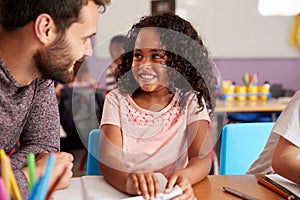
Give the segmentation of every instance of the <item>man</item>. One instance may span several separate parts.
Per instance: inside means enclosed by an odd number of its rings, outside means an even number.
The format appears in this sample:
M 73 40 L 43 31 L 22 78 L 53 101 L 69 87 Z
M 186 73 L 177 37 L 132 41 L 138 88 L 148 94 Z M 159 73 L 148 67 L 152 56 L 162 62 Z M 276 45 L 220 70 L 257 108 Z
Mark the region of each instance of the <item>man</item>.
M 56 189 L 68 188 L 72 175 L 73 155 L 60 151 L 60 130 L 58 109 L 53 80 L 63 83 L 72 81 L 74 64 L 85 56 L 92 55 L 91 38 L 96 32 L 99 8 L 103 11 L 110 0 L 61 0 L 57 1 L 47 0 L 0 0 L 0 138 L 0 145 L 10 157 L 12 166 L 24 200 L 28 198 L 28 170 L 26 166 L 28 152 L 33 152 L 36 156 L 36 176 L 40 177 L 44 172 L 50 152 L 55 152 L 55 165 L 51 175 L 49 188 L 59 176 L 61 180 Z M 19 148 L 14 152 L 12 151 L 17 143 Z
M 293 97 L 285 108 L 282 112 L 275 125 L 272 130 L 272 132 L 264 149 L 258 159 L 254 162 L 250 168 L 247 173 L 251 174 L 264 173 L 262 174 L 271 173 L 277 173 L 282 176 L 290 180 L 300 184 L 300 175 L 299 177 L 300 169 L 300 111 L 300 91 L 298 91 Z

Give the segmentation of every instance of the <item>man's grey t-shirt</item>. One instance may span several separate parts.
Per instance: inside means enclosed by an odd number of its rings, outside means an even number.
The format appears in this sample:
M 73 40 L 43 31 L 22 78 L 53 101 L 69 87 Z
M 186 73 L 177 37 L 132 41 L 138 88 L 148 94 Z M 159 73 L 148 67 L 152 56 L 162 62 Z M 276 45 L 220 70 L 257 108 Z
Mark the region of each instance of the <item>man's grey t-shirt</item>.
M 54 84 L 52 80 L 42 79 L 36 79 L 29 85 L 23 86 L 15 80 L 0 58 L 0 138 L 0 148 L 4 149 L 6 153 L 9 153 L 19 141 L 20 144 L 18 150 L 10 156 L 12 165 L 24 200 L 28 198 L 28 189 L 27 180 L 21 169 L 25 167 L 27 163 L 27 154 L 30 152 L 37 154 L 45 151 L 52 152 L 59 151 L 60 143 L 59 120 L 59 116 L 56 96 L 54 88 Z

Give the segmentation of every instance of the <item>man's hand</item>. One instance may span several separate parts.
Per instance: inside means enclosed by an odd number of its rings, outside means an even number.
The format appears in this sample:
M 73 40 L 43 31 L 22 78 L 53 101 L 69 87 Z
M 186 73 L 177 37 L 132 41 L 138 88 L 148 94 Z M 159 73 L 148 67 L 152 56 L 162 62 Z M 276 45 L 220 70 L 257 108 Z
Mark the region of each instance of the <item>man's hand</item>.
M 65 152 L 57 152 L 52 154 L 56 155 L 55 156 L 55 163 L 52 171 L 51 172 L 51 178 L 49 184 L 49 188 L 52 188 L 53 184 L 56 183 L 55 190 L 63 189 L 67 188 L 70 184 L 71 179 L 73 175 L 72 169 L 73 167 L 73 159 L 74 161 L 73 155 Z M 45 152 L 40 154 L 39 154 L 36 159 L 36 175 L 37 179 L 44 175 L 46 167 L 49 157 L 50 153 Z M 28 179 L 28 171 L 27 167 L 23 169 L 23 171 Z M 56 180 L 61 179 L 58 181 Z

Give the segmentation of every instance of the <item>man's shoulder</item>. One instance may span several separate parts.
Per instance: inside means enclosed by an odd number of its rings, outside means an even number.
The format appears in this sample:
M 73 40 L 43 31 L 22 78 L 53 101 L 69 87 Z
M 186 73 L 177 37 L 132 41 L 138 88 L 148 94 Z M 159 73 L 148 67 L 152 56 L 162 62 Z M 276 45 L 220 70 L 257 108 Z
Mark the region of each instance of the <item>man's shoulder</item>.
M 37 80 L 36 78 L 36 83 L 38 88 L 41 89 L 52 89 L 50 90 L 54 89 L 54 81 L 50 79 L 38 78 Z

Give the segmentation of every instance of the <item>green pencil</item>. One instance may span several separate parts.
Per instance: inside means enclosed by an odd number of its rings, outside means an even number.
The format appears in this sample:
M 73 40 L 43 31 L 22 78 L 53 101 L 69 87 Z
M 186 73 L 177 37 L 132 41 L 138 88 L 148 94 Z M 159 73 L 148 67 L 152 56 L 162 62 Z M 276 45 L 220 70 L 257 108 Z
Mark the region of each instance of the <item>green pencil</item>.
M 29 153 L 28 156 L 27 163 L 29 171 L 29 186 L 31 192 L 36 182 L 36 170 L 35 155 L 33 153 Z

